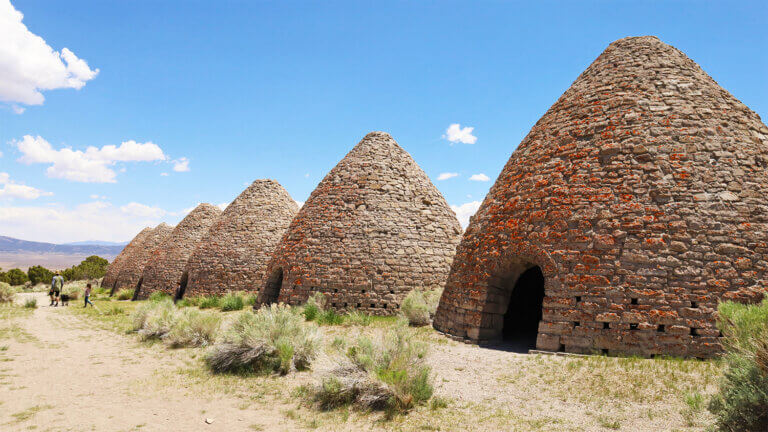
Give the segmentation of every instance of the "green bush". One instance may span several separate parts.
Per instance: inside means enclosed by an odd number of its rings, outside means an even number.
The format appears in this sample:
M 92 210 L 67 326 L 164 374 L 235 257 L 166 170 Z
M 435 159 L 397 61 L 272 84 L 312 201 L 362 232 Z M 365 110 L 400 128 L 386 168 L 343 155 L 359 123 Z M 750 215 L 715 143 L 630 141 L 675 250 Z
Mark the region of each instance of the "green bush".
M 34 285 L 41 283 L 47 283 L 49 284 L 52 280 L 54 273 L 48 269 L 38 265 L 30 267 L 27 271 L 27 275 L 30 282 Z
M 14 297 L 16 293 L 15 289 L 12 288 L 10 284 L 4 282 L 0 282 L 0 303 L 8 303 L 13 302 Z
M 33 297 L 28 297 L 25 301 L 23 307 L 33 309 L 37 308 L 37 299 Z
M 344 316 L 337 313 L 333 309 L 329 309 L 320 312 L 317 317 L 316 321 L 318 325 L 339 325 L 343 324 L 345 320 Z
M 273 305 L 263 307 L 255 312 L 246 311 L 240 313 L 223 335 L 221 341 L 215 344 L 206 357 L 206 363 L 213 372 L 220 373 L 268 373 L 275 372 L 286 375 L 292 368 L 299 370 L 307 369 L 318 352 L 319 340 L 316 327 L 305 323 L 303 318 L 286 305 Z
M 423 360 L 426 353 L 426 345 L 416 341 L 410 331 L 403 327 L 397 327 L 377 343 L 363 337 L 348 348 L 345 360 L 316 386 L 310 393 L 312 401 L 321 409 L 330 409 L 352 404 L 364 409 L 373 409 L 386 410 L 389 414 L 402 413 L 429 400 L 433 393 L 433 388 L 430 370 Z
M 725 358 L 726 370 L 719 384 L 719 392 L 712 398 L 709 408 L 717 418 L 716 427 L 722 431 L 768 431 L 768 298 L 760 304 L 756 305 L 746 305 L 730 302 L 724 302 L 719 307 L 719 319 L 718 324 L 724 336 L 724 346 L 727 353 Z
M 15 286 L 24 285 L 29 279 L 26 273 L 21 270 L 16 268 L 10 270 L 6 273 L 9 285 Z
M 219 329 L 221 322 L 221 317 L 219 314 L 200 311 L 196 309 L 185 308 L 181 310 L 177 310 L 171 327 L 169 332 L 163 336 L 163 340 L 171 346 L 176 347 L 207 346 L 213 342 Z
M 325 308 L 327 301 L 325 295 L 320 292 L 314 292 L 308 299 L 303 308 L 302 313 L 307 321 L 314 321 L 321 313 Z
M 106 259 L 93 255 L 88 257 L 76 266 L 63 270 L 62 275 L 67 281 L 84 280 L 90 279 L 93 280 L 103 278 L 106 272 L 106 269 L 109 263 Z
M 205 296 L 200 299 L 198 306 L 200 309 L 215 308 L 220 307 L 220 303 L 221 299 L 219 296 Z
M 123 288 L 125 289 L 121 289 L 117 292 L 116 297 L 119 300 L 130 300 L 132 299 L 134 294 L 134 290 L 132 289 L 127 289 Z
M 401 305 L 401 310 L 411 326 L 422 326 L 429 325 L 436 311 L 439 300 L 442 293 L 442 289 L 436 290 L 427 290 L 415 289 L 408 294 L 404 299 Z
M 242 310 L 244 306 L 244 299 L 240 294 L 236 293 L 227 293 L 220 301 L 220 309 L 223 311 L 231 311 Z
M 159 302 L 171 299 L 171 295 L 163 291 L 156 291 L 152 293 L 148 296 L 148 301 L 153 302 Z

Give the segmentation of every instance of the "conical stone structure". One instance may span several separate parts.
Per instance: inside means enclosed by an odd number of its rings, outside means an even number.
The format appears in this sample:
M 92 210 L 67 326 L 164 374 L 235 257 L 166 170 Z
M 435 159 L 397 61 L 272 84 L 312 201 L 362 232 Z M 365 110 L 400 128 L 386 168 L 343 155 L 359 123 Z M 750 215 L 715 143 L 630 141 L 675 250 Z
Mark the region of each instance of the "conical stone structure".
M 372 132 L 356 145 L 323 179 L 297 214 L 274 253 L 267 272 L 267 279 L 259 298 L 260 304 L 277 301 L 292 304 L 302 304 L 313 291 L 326 293 L 330 306 L 339 309 L 356 309 L 375 314 L 395 314 L 402 299 L 411 290 L 418 287 L 431 288 L 443 285 L 462 231 L 459 223 L 443 197 L 409 155 L 385 132 Z
M 189 260 L 176 297 L 180 298 L 184 295 L 220 294 L 229 290 L 236 291 L 257 291 L 264 276 L 267 264 L 272 252 L 298 210 L 298 206 L 285 189 L 276 180 L 256 180 L 229 205 L 203 238 L 199 245 Z
M 132 255 L 136 253 L 137 249 L 146 239 L 150 234 L 153 228 L 146 227 L 135 236 L 114 259 L 108 266 L 105 275 L 102 280 L 101 285 L 102 288 L 106 288 L 113 289 L 117 280 L 119 274 L 126 260 Z
M 176 292 L 188 260 L 200 241 L 221 213 L 221 209 L 206 203 L 199 205 L 182 220 L 173 230 L 163 243 L 152 252 L 152 256 L 146 265 L 134 293 L 134 299 L 142 299 L 146 298 L 155 291 L 162 291 L 172 295 Z
M 551 107 L 514 152 L 469 225 L 460 244 L 433 324 L 438 330 L 475 342 L 503 338 L 533 345 L 542 350 L 585 353 L 596 352 L 707 357 L 722 349 L 715 322 L 718 300 L 725 298 L 752 300 L 765 290 L 768 252 L 768 137 L 768 130 L 757 115 L 723 89 L 685 54 L 653 37 L 630 37 L 613 42 Z
M 130 289 L 135 289 L 142 275 L 145 266 L 151 257 L 153 251 L 173 232 L 173 227 L 162 223 L 150 231 L 149 234 L 124 261 L 117 277 L 111 288 L 111 295 L 113 295 L 119 290 L 123 288 Z

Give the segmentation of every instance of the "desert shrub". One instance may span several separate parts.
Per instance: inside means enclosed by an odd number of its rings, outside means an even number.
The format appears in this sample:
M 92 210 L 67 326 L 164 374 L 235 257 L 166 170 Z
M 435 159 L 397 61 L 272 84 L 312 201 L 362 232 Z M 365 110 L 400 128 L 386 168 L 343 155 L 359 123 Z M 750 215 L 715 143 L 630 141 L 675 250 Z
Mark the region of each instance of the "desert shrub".
M 200 299 L 198 306 L 200 309 L 215 308 L 219 308 L 221 299 L 219 296 L 205 296 Z
M 150 302 L 161 302 L 166 300 L 171 299 L 171 295 L 163 291 L 155 291 L 149 295 L 148 300 Z
M 50 283 L 54 275 L 52 271 L 41 266 L 37 265 L 28 268 L 27 273 L 28 278 L 30 282 L 34 285 L 41 283 Z
M 117 292 L 116 297 L 119 300 L 130 300 L 132 299 L 134 294 L 134 290 L 132 289 L 128 289 L 122 288 L 124 289 L 121 289 Z
M 244 297 L 244 302 L 246 306 L 253 306 L 256 304 L 258 297 L 256 294 L 250 293 L 252 294 L 245 294 Z
M 231 311 L 242 310 L 244 306 L 244 300 L 242 296 L 238 293 L 228 293 L 223 297 L 222 297 L 219 303 L 221 311 Z
M 105 259 L 94 255 L 88 257 L 76 266 L 66 269 L 61 273 L 65 280 L 69 281 L 93 279 L 99 279 L 104 277 L 109 262 Z
M 407 328 L 399 326 L 376 343 L 366 338 L 361 338 L 347 350 L 346 356 L 310 393 L 311 400 L 321 409 L 327 410 L 346 405 L 353 405 L 362 409 L 386 410 L 390 414 L 405 412 L 417 405 L 426 402 L 433 394 L 432 380 L 430 370 L 423 360 L 426 353 L 426 345 L 415 340 Z
M 403 314 L 411 326 L 422 326 L 429 325 L 436 311 L 439 300 L 442 293 L 442 289 L 430 290 L 415 289 L 408 294 L 404 299 L 401 305 L 401 310 Z
M 709 408 L 717 417 L 716 427 L 721 431 L 759 431 L 768 430 L 768 298 L 760 304 L 756 305 L 746 305 L 730 302 L 722 303 L 719 307 L 719 326 L 724 335 L 724 346 L 727 353 L 725 358 L 726 370 L 719 384 L 719 392 L 711 400 Z
M 220 342 L 216 343 L 206 357 L 206 363 L 212 371 L 219 373 L 225 372 L 236 373 L 275 373 L 286 374 L 293 368 L 300 370 L 308 368 L 317 353 L 320 341 L 315 327 L 304 322 L 303 318 L 288 306 L 274 304 L 262 308 L 255 312 L 241 312 L 224 333 Z
M 23 304 L 24 308 L 34 309 L 37 308 L 37 299 L 33 297 L 28 297 Z
M 16 292 L 11 286 L 10 284 L 4 282 L 0 282 L 0 303 L 8 303 L 13 302 L 14 297 Z
M 221 318 L 219 314 L 200 311 L 196 309 L 185 308 L 187 309 L 178 310 L 176 314 L 169 332 L 162 337 L 164 341 L 173 347 L 196 346 L 207 346 L 213 342 L 219 329 L 221 322 Z
M 24 285 L 29 280 L 27 274 L 18 268 L 10 269 L 6 274 L 9 284 L 13 286 Z
M 159 339 L 171 330 L 175 317 L 176 308 L 171 299 L 164 299 L 164 300 L 153 302 L 148 302 L 142 305 L 134 311 L 132 318 L 133 324 L 133 330 L 137 331 L 142 340 Z

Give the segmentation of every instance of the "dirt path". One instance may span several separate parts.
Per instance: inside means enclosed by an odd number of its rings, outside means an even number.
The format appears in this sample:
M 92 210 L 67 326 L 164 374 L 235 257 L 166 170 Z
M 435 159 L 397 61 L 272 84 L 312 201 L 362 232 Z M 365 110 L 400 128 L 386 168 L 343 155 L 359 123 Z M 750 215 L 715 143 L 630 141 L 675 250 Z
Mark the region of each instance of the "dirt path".
M 159 390 L 151 384 L 160 377 L 177 373 L 181 354 L 158 356 L 157 351 L 139 344 L 130 338 L 119 336 L 107 331 L 88 328 L 87 323 L 58 308 L 49 307 L 45 294 L 23 294 L 37 297 L 39 306 L 31 316 L 18 319 L 19 333 L 16 338 L 1 341 L 4 348 L 0 353 L 0 431 L 28 430 L 43 431 L 188 431 L 296 430 L 274 405 L 265 410 L 253 405 L 241 410 L 242 400 L 225 395 L 209 396 L 191 394 L 185 386 L 164 386 Z M 213 419 L 211 424 L 206 424 L 206 418 Z M 81 307 L 79 302 L 68 307 Z M 151 387 L 151 391 L 141 391 Z

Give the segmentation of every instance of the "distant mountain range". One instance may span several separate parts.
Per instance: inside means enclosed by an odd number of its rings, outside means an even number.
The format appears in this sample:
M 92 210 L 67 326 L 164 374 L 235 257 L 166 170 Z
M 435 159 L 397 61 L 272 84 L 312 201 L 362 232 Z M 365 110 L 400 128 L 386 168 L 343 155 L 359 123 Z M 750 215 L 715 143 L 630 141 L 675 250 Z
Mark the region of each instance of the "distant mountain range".
M 0 252 L 13 253 L 63 254 L 82 255 L 116 256 L 124 248 L 125 244 L 96 241 L 77 242 L 66 244 L 55 244 L 49 243 L 28 241 L 4 236 L 0 236 Z
M 129 242 L 112 242 L 104 241 L 92 240 L 90 241 L 84 241 L 67 243 L 63 243 L 63 245 L 84 246 L 88 246 L 92 245 L 99 246 L 120 246 L 125 247 Z

